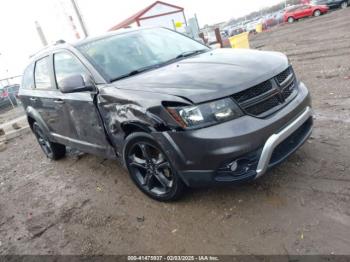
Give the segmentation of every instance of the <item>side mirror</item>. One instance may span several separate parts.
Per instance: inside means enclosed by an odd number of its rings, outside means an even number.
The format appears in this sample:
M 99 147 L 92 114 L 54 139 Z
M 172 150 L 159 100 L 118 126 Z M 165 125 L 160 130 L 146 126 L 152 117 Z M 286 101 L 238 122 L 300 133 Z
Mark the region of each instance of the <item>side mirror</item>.
M 82 75 L 78 74 L 79 75 L 72 75 L 65 78 L 61 80 L 58 84 L 61 92 L 64 93 L 71 93 L 87 91 L 93 91 L 95 90 L 93 82 L 89 79 L 89 80 L 86 84 Z

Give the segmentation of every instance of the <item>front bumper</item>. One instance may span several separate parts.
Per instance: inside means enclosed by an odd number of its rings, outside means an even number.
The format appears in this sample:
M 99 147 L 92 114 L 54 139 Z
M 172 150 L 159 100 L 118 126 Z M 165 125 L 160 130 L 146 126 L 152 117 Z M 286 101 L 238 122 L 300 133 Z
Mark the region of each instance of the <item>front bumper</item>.
M 214 184 L 223 184 L 239 182 L 256 179 L 265 173 L 267 169 L 283 161 L 303 144 L 311 134 L 312 128 L 312 115 L 310 94 L 304 84 L 300 83 L 298 94 L 291 102 L 272 116 L 262 119 L 250 116 L 245 116 L 238 119 L 203 129 L 180 132 L 161 132 L 154 135 L 161 145 L 185 183 L 193 187 Z M 239 171 L 232 172 L 229 166 L 234 160 L 241 164 Z
M 292 147 L 290 151 L 294 151 L 302 145 L 305 141 L 311 134 L 312 130 L 312 109 L 308 106 L 304 111 L 304 112 L 278 133 L 272 134 L 266 142 L 262 150 L 256 171 L 257 174 L 256 177 L 257 178 L 264 174 L 269 166 L 272 154 L 276 147 L 293 134 L 302 126 L 309 121 L 311 121 L 311 124 L 306 126 L 306 130 L 301 130 L 304 131 L 304 135 L 300 137 L 296 143 L 297 147 Z M 286 155 L 289 155 L 293 152 L 285 152 Z

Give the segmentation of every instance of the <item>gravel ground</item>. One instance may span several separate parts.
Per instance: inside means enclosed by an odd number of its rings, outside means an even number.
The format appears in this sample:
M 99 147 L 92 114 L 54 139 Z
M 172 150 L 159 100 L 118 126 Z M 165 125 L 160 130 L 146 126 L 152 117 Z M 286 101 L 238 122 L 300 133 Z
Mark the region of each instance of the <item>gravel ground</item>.
M 0 125 L 8 122 L 24 115 L 26 115 L 25 114 L 24 110 L 22 106 L 20 106 L 13 108 L 9 108 L 5 110 L 0 110 Z
M 50 161 L 44 157 L 32 134 L 25 135 L 10 142 L 0 155 L 0 254 L 136 254 L 264 254 L 350 254 L 350 164 L 349 160 L 350 130 L 350 8 L 317 18 L 309 19 L 290 25 L 285 25 L 254 37 L 250 44 L 261 49 L 281 51 L 289 55 L 299 77 L 311 89 L 316 117 L 314 135 L 304 146 L 285 163 L 269 172 L 259 180 L 249 184 L 217 188 L 190 190 L 181 201 L 174 203 L 158 203 L 144 196 L 132 183 L 127 174 L 118 163 L 90 155 L 70 152 L 68 157 L 58 162 Z

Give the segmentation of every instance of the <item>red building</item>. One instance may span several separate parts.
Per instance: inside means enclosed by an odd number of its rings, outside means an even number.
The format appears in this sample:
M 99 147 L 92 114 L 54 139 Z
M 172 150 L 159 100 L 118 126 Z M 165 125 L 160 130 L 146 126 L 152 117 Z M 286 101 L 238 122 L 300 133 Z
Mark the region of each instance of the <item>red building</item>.
M 157 1 L 152 4 L 141 10 L 130 17 L 110 28 L 109 31 L 117 30 L 123 28 L 142 26 L 160 26 L 169 28 L 174 29 L 176 25 L 182 25 L 180 24 L 186 25 L 186 20 L 184 12 L 184 8 L 175 5 L 169 4 L 161 1 Z

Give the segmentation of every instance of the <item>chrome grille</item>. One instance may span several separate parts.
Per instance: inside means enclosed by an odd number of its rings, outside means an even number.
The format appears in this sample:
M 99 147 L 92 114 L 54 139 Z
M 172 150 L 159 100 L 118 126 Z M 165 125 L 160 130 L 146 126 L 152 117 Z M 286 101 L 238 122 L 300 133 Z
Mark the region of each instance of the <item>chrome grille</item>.
M 288 68 L 276 76 L 276 80 L 277 80 L 279 84 L 282 84 L 292 73 L 291 67 L 288 67 Z
M 272 84 L 270 80 L 269 80 L 250 88 L 238 93 L 234 94 L 233 97 L 238 103 L 243 102 L 260 95 L 267 92 L 272 89 Z
M 272 96 L 271 98 L 264 100 L 252 106 L 245 109 L 249 114 L 255 115 L 259 115 L 279 105 L 280 103 L 279 98 L 278 100 L 277 96 Z
M 285 70 L 274 77 L 262 83 L 237 93 L 232 96 L 237 102 L 240 106 L 247 114 L 259 117 L 265 117 L 275 112 L 287 104 L 287 102 L 294 98 L 297 92 L 296 81 L 293 70 L 290 66 Z

